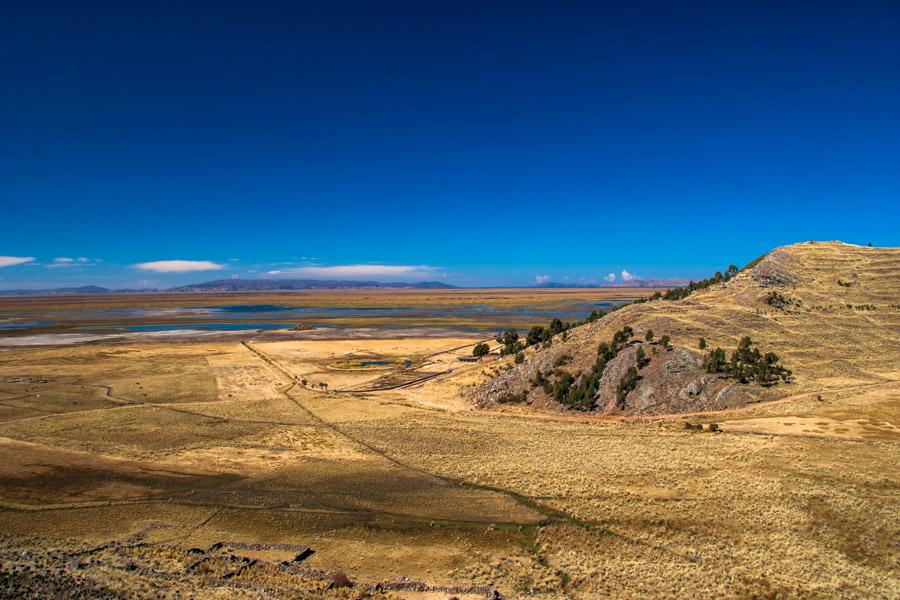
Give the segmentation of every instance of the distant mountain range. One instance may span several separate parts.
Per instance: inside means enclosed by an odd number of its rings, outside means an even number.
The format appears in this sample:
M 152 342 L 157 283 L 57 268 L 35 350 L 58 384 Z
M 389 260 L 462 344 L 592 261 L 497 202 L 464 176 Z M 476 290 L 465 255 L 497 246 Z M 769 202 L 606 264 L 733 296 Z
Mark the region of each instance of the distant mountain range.
M 173 292 L 227 292 L 260 291 L 320 290 L 385 289 L 451 289 L 457 287 L 445 283 L 432 281 L 415 283 L 335 280 L 287 279 L 223 279 L 182 286 L 165 290 L 157 289 L 136 290 L 132 289 L 111 289 L 94 285 L 37 290 L 0 290 L 0 296 L 76 295 L 92 295 L 130 293 Z
M 305 290 L 401 289 L 454 289 L 458 287 L 437 281 L 413 282 L 393 282 L 301 279 L 222 279 L 165 289 L 112 289 L 92 285 L 39 290 L 0 290 L 0 296 L 86 295 L 165 292 L 251 292 Z M 534 288 L 661 288 L 684 287 L 689 283 L 689 279 L 676 278 L 672 279 L 645 279 L 614 283 L 594 284 L 559 282 L 546 282 L 535 285 Z
M 222 279 L 202 283 L 183 286 L 175 288 L 169 291 L 182 292 L 221 292 L 244 291 L 263 291 L 355 289 L 449 289 L 457 287 L 445 283 L 432 281 L 410 283 L 396 282 L 333 280 L 295 279 Z
M 537 284 L 533 287 L 540 288 L 615 288 L 619 287 L 628 288 L 661 288 L 684 287 L 692 280 L 685 278 L 673 278 L 671 279 L 644 279 L 611 283 L 597 284 L 550 282 L 545 282 Z
M 33 290 L 0 290 L 0 295 L 4 295 L 8 296 L 15 295 L 80 295 L 103 294 L 112 293 L 113 290 L 98 286 L 89 285 L 77 287 L 67 287 L 51 289 Z M 134 292 L 138 290 L 114 290 L 117 292 Z

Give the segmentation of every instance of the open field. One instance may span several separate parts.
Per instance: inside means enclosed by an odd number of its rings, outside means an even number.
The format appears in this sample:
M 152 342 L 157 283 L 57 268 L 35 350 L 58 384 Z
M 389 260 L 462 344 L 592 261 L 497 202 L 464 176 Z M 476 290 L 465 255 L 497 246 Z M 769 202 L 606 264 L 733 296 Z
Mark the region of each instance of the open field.
M 897 334 L 888 331 L 843 365 L 788 347 L 780 348 L 798 373 L 797 383 L 780 388 L 774 400 L 718 413 L 632 418 L 537 412 L 527 405 L 476 411 L 465 394 L 488 378 L 511 368 L 511 359 L 482 363 L 459 362 L 482 336 L 272 340 L 250 334 L 243 339 L 0 349 L 0 590 L 77 588 L 90 595 L 230 597 L 355 597 L 367 589 L 375 598 L 485 598 L 497 590 L 507 598 L 810 597 L 897 598 L 900 594 L 900 372 L 897 354 L 878 355 Z M 654 326 L 679 341 L 696 336 L 692 317 L 676 302 L 666 317 L 650 302 Z M 854 336 L 854 319 L 865 318 L 893 328 L 893 312 L 833 315 L 841 336 Z M 769 318 L 793 333 L 802 330 L 801 314 L 746 315 L 747 319 Z M 356 588 L 325 590 L 335 570 L 349 574 Z M 686 430 L 683 422 L 721 423 L 722 432 Z M 315 553 L 294 561 L 306 546 Z

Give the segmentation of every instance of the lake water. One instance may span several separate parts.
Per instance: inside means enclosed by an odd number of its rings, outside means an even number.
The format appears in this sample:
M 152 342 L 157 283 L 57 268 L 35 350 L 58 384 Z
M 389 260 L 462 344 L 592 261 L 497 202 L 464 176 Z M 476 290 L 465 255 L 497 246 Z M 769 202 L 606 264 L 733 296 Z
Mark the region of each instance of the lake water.
M 587 302 L 583 301 L 559 302 L 531 307 L 478 304 L 373 307 L 295 306 L 268 304 L 239 304 L 224 306 L 157 308 L 84 308 L 59 310 L 15 318 L 0 318 L 0 330 L 18 335 L 34 329 L 41 329 L 37 333 L 64 333 L 102 334 L 136 332 L 165 332 L 189 330 L 212 332 L 290 330 L 299 325 L 312 329 L 425 330 L 473 333 L 490 333 L 510 327 L 524 329 L 535 324 L 547 324 L 554 318 L 575 322 L 585 318 L 593 311 L 607 311 L 628 301 Z M 13 317 L 8 313 L 0 317 Z

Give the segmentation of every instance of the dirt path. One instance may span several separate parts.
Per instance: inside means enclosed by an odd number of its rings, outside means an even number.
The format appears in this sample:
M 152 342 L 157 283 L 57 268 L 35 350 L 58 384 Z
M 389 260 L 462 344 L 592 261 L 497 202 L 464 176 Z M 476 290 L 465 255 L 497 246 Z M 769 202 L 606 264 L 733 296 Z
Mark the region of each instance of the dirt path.
M 290 392 L 297 386 L 294 376 L 262 351 L 246 342 L 241 342 L 245 347 L 258 356 L 284 378 L 291 382 L 282 392 L 302 411 L 320 424 L 369 452 L 386 460 L 398 467 L 446 484 L 499 494 L 509 497 L 522 506 L 537 512 L 544 516 L 543 525 L 564 522 L 590 528 L 603 528 L 604 524 L 593 521 L 586 521 L 541 503 L 535 499 L 508 489 L 470 482 L 465 480 L 440 475 L 415 467 L 392 456 L 386 451 L 374 446 L 334 424 L 325 420 L 294 397 Z

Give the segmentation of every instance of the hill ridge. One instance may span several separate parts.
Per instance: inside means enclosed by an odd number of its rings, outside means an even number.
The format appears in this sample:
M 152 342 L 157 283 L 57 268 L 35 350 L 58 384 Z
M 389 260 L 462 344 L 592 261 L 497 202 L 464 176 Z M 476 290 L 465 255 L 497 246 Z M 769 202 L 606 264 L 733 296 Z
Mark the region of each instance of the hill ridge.
M 575 386 L 592 371 L 599 345 L 627 326 L 633 328 L 632 344 L 605 367 L 597 396 L 588 410 L 605 414 L 648 415 L 734 408 L 832 384 L 900 378 L 900 248 L 878 248 L 833 241 L 796 243 L 775 248 L 722 284 L 715 284 L 675 301 L 658 300 L 628 305 L 592 323 L 584 324 L 556 337 L 549 348 L 531 347 L 524 352 L 524 364 L 511 363 L 509 370 L 482 382 L 471 390 L 470 398 L 481 406 L 496 406 L 512 399 L 521 400 L 537 409 L 559 411 L 567 408 L 533 383 L 543 378 L 555 381 L 559 372 L 571 373 Z M 709 349 L 720 347 L 730 354 L 743 336 L 749 336 L 762 353 L 774 352 L 793 373 L 792 382 L 768 387 L 741 383 L 707 371 L 702 362 Z M 639 381 L 618 406 L 610 396 L 630 365 L 634 365 L 638 346 L 649 358 L 648 365 L 639 370 Z M 664 335 L 671 339 L 671 351 L 643 339 L 649 329 L 658 341 Z M 708 349 L 699 348 L 699 338 L 705 338 Z

